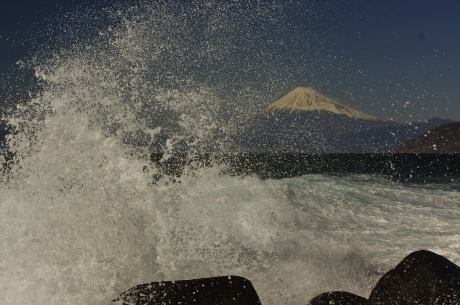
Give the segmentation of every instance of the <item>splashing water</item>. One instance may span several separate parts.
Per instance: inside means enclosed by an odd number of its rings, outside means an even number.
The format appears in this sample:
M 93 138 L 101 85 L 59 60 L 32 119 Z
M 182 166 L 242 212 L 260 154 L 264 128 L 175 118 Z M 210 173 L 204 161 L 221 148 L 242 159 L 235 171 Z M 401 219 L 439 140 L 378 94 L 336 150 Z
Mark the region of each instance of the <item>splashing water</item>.
M 252 88 L 249 80 L 262 70 L 276 82 L 272 57 L 284 47 L 281 38 L 278 45 L 267 44 L 273 53 L 263 57 L 260 50 L 267 51 L 252 38 L 265 35 L 260 25 L 283 32 L 273 12 L 284 9 L 281 4 L 237 1 L 227 4 L 193 0 L 187 5 L 168 2 L 140 2 L 135 6 L 115 5 L 101 14 L 86 10 L 68 23 L 59 24 L 61 38 L 25 62 L 43 83 L 44 89 L 36 98 L 20 104 L 8 119 L 13 132 L 8 139 L 8 148 L 14 155 L 0 187 L 0 300 L 2 304 L 107 304 L 119 292 L 139 283 L 233 274 L 246 277 L 252 281 L 264 304 L 303 304 L 316 293 L 331 289 L 345 290 L 366 295 L 381 273 L 378 268 L 388 268 L 410 250 L 425 246 L 438 249 L 457 263 L 458 225 L 451 219 L 460 195 L 450 191 L 408 189 L 379 180 L 368 182 L 322 176 L 262 181 L 254 177 L 222 176 L 218 166 L 191 171 L 174 185 L 165 176 L 152 185 L 152 176 L 159 171 L 149 160 L 150 153 L 160 148 L 164 158 L 177 151 L 191 155 L 203 152 L 222 152 L 230 149 L 225 138 L 239 127 L 264 94 Z M 97 36 L 84 33 L 95 16 L 101 17 Z M 429 236 L 434 227 L 442 238 L 423 244 L 415 240 Z M 407 221 L 415 223 L 411 231 L 403 229 Z M 399 238 L 401 244 L 391 244 Z

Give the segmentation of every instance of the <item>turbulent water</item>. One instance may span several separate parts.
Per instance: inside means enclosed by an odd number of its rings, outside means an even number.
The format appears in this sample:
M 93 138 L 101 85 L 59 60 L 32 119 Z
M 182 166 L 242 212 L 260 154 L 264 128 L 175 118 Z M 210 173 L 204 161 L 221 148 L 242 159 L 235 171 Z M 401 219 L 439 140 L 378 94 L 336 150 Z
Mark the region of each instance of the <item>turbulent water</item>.
M 160 171 L 149 159 L 149 153 L 163 151 L 165 160 L 177 151 L 187 152 L 191 159 L 196 153 L 228 151 L 227 137 L 236 131 L 251 110 L 257 108 L 263 94 L 253 88 L 250 80 L 260 68 L 274 78 L 273 58 L 283 45 L 256 44 L 254 38 L 264 36 L 261 25 L 284 34 L 272 12 L 284 9 L 276 3 L 236 2 L 226 5 L 203 1 L 181 5 L 165 2 L 140 2 L 135 6 L 117 5 L 100 12 L 85 9 L 50 27 L 53 39 L 20 65 L 34 69 L 43 89 L 29 101 L 24 101 L 7 116 L 12 133 L 8 140 L 8 150 L 15 155 L 3 172 L 0 193 L 0 304 L 107 304 L 120 292 L 140 283 L 224 275 L 244 276 L 253 282 L 263 304 L 303 304 L 315 294 L 329 290 L 345 290 L 367 296 L 379 277 L 412 250 L 430 249 L 460 264 L 460 194 L 457 188 L 444 184 L 402 184 L 364 175 L 337 176 L 313 175 L 277 180 L 262 180 L 254 176 L 221 175 L 224 164 L 203 168 L 189 165 L 177 184 L 167 174 L 158 179 Z

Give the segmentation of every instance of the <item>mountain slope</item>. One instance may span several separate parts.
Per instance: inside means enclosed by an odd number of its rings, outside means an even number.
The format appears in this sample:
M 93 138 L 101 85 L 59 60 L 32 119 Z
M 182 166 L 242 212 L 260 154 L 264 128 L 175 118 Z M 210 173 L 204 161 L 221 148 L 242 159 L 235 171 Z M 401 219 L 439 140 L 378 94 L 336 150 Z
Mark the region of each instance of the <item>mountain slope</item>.
M 455 122 L 457 123 L 444 124 L 428 131 L 421 136 L 414 140 L 400 144 L 394 151 L 396 153 L 460 153 L 460 122 Z
M 312 89 L 299 87 L 294 90 L 253 117 L 233 139 L 233 148 L 237 151 L 260 153 L 391 153 L 399 144 L 416 138 L 432 127 L 446 122 L 441 119 L 430 120 L 426 122 L 406 124 L 380 120 L 334 101 L 318 93 Z
M 323 95 L 309 87 L 297 87 L 277 101 L 266 108 L 266 111 L 274 111 L 287 110 L 291 112 L 307 112 L 305 111 L 329 112 L 337 114 L 342 114 L 352 118 L 375 121 L 377 118 L 366 114 L 339 103 Z

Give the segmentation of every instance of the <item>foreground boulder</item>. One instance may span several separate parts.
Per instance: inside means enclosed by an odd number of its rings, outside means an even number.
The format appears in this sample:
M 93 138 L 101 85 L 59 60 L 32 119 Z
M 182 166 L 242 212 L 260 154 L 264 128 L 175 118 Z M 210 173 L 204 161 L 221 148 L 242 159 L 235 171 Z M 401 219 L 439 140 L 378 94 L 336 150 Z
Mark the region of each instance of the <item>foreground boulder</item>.
M 186 305 L 190 304 L 201 305 L 261 305 L 257 294 L 250 281 L 244 278 L 235 276 L 226 276 L 224 277 L 217 277 L 177 281 L 155 282 L 139 285 L 124 292 L 116 299 L 112 302 L 119 302 L 119 304 L 128 305 L 134 304 L 138 305 L 169 304 L 179 304 Z
M 332 292 L 329 292 L 321 294 L 314 298 L 310 301 L 310 305 L 347 305 L 351 304 L 358 305 L 364 305 L 368 304 L 365 298 L 354 294 L 342 291 L 336 291 Z
M 365 299 L 350 293 L 342 292 L 336 292 L 324 293 L 314 298 L 310 301 L 310 305 L 336 304 L 345 305 L 407 305 L 411 304 L 424 305 L 460 305 L 460 267 L 459 267 L 444 257 L 426 250 L 420 250 L 412 253 L 402 260 L 398 265 L 383 276 L 371 292 L 369 299 Z
M 432 305 L 437 304 L 449 305 L 460 304 L 460 267 L 454 264 L 444 257 L 429 251 L 421 250 L 410 254 L 393 269 L 383 276 L 372 291 L 369 298 L 369 303 L 374 305 L 393 304 L 428 304 Z

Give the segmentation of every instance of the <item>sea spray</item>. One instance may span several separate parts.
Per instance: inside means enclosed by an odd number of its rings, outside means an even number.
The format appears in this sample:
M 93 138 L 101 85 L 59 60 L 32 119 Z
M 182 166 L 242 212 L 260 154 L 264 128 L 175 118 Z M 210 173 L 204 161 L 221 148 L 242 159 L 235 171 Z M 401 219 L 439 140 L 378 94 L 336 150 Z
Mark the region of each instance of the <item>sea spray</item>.
M 152 146 L 160 146 L 165 158 L 176 151 L 191 153 L 199 149 L 223 149 L 224 141 L 207 144 L 223 128 L 222 117 L 226 119 L 226 126 L 232 126 L 229 111 L 244 113 L 240 107 L 219 107 L 226 104 L 199 82 L 218 83 L 218 74 L 207 76 L 208 71 L 217 71 L 236 47 L 233 41 L 252 19 L 250 12 L 242 10 L 227 15 L 227 6 L 197 2 L 192 8 L 168 2 L 157 4 L 142 2 L 138 6 L 126 7 L 117 6 L 106 12 L 106 18 L 112 21 L 93 36 L 84 35 L 95 30 L 89 27 L 95 14 L 89 10 L 72 19 L 70 25 L 60 22 L 56 42 L 52 42 L 22 64 L 35 70 L 35 75 L 43 84 L 43 90 L 29 101 L 22 101 L 7 119 L 12 133 L 8 138 L 8 150 L 15 156 L 9 165 L 2 191 L 2 302 L 6 304 L 94 304 L 109 301 L 116 293 L 136 283 L 176 275 L 182 278 L 189 276 L 187 272 L 172 274 L 173 266 L 185 262 L 196 276 L 200 274 L 238 272 L 225 266 L 236 264 L 227 261 L 239 247 L 224 247 L 227 237 L 222 241 L 217 237 L 208 242 L 223 244 L 221 252 L 229 252 L 224 258 L 216 259 L 212 269 L 205 272 L 193 267 L 195 260 L 203 264 L 212 256 L 197 257 L 191 260 L 183 257 L 174 239 L 167 241 L 175 231 L 193 232 L 200 223 L 185 228 L 187 216 L 180 213 L 180 190 L 187 186 L 169 184 L 168 176 L 158 182 L 157 188 L 151 185 L 153 175 L 157 169 L 148 162 Z M 205 241 L 196 235 L 188 247 L 200 248 Z M 251 269 L 250 259 L 246 259 L 242 268 Z M 227 111 L 226 117 L 219 113 L 222 108 Z M 226 232 L 230 227 L 223 227 L 220 231 Z M 187 197 L 188 188 L 181 195 Z M 196 39 L 197 30 L 202 40 Z
M 229 149 L 228 138 L 259 105 L 264 93 L 253 88 L 254 77 L 270 86 L 280 80 L 272 60 L 283 53 L 283 39 L 256 44 L 253 38 L 263 36 L 265 28 L 276 29 L 278 24 L 273 12 L 284 8 L 279 2 L 237 1 L 227 4 L 205 1 L 191 1 L 188 5 L 165 2 L 140 2 L 134 6 L 116 5 L 100 14 L 93 11 L 83 12 L 54 28 L 53 36 L 59 38 L 22 63 L 33 70 L 44 88 L 29 101 L 24 101 L 7 117 L 12 131 L 8 139 L 8 148 L 13 157 L 3 174 L 0 192 L 0 300 L 2 304 L 107 304 L 120 292 L 134 285 L 147 282 L 233 274 L 246 277 L 252 281 L 264 304 L 303 304 L 316 293 L 326 290 L 345 290 L 365 295 L 381 273 L 409 251 L 419 247 L 438 248 L 451 257 L 458 248 L 455 219 L 459 192 L 410 189 L 378 179 L 363 182 L 358 178 L 343 179 L 319 175 L 283 180 L 261 180 L 256 177 L 222 175 L 220 164 L 207 168 L 186 166 L 176 183 L 150 160 L 150 152 L 160 152 L 163 161 L 180 152 L 192 156 L 201 152 L 224 152 Z M 426 238 L 435 229 L 443 239 L 418 243 L 413 240 Z M 409 232 L 403 230 L 406 221 L 417 222 L 420 217 L 423 225 Z M 396 202 L 396 213 L 392 213 L 392 201 Z M 391 244 L 403 237 L 403 243 Z

